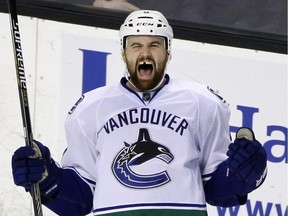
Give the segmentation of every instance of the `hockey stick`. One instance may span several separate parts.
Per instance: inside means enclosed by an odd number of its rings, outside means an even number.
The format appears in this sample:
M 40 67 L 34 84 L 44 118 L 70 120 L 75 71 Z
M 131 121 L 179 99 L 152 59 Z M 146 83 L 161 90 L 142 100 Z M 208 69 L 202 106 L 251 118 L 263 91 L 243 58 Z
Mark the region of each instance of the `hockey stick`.
M 20 38 L 20 34 L 17 14 L 16 9 L 16 0 L 7 0 L 8 4 L 8 10 L 10 14 L 11 34 L 12 38 L 14 55 L 15 61 L 16 72 L 18 87 L 19 95 L 21 110 L 24 133 L 25 143 L 28 147 L 29 146 L 33 147 L 33 137 L 31 123 L 29 108 L 27 88 L 24 68 L 24 64 L 22 52 L 22 48 Z M 31 187 L 31 193 L 33 201 L 34 213 L 35 216 L 41 216 L 43 215 L 40 195 L 39 184 L 32 184 Z

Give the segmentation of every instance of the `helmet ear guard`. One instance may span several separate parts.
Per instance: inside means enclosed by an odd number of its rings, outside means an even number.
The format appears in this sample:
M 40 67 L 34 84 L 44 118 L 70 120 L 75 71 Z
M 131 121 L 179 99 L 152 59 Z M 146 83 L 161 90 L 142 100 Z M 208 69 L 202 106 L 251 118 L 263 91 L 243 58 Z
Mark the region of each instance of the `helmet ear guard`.
M 165 45 L 167 50 L 170 55 L 171 51 L 171 46 L 173 35 L 173 31 L 166 18 L 161 13 L 157 11 L 147 10 L 141 10 L 139 11 L 135 11 L 130 14 L 123 23 L 120 28 L 120 36 L 121 48 L 123 51 L 126 47 L 126 40 L 128 36 L 144 35 L 153 36 L 157 36 L 165 38 Z

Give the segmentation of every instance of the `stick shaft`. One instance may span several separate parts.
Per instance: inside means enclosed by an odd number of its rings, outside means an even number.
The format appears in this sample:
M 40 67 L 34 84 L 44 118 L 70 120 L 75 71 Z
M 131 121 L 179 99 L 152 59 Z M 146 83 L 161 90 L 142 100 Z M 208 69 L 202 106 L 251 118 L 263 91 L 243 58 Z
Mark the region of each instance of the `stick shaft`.
M 16 8 L 16 0 L 7 0 L 8 4 L 8 8 L 10 16 L 11 34 L 12 38 L 14 55 L 15 61 L 16 73 L 18 86 L 19 98 L 21 110 L 23 126 L 25 142 L 26 145 L 33 147 L 33 138 L 31 122 L 29 107 L 26 81 L 22 51 L 20 36 L 19 26 Z M 31 193 L 33 202 L 34 214 L 36 216 L 41 216 L 43 215 L 40 195 L 39 184 L 33 184 L 31 187 Z

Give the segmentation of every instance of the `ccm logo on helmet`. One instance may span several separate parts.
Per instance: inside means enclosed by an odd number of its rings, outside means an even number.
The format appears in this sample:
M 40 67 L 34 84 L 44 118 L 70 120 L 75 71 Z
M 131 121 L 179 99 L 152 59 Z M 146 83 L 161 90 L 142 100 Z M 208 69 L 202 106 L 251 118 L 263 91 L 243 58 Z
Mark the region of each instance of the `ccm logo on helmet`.
M 153 23 L 138 23 L 135 25 L 140 26 L 153 26 L 155 24 Z

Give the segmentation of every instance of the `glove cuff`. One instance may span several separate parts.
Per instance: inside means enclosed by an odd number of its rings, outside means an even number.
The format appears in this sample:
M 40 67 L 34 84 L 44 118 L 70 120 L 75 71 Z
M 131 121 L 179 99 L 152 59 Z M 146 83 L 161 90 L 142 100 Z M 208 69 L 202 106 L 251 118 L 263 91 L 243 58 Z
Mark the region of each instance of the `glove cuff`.
M 42 199 L 47 200 L 49 200 L 55 198 L 57 195 L 60 187 L 60 183 L 62 175 L 63 169 L 57 166 L 54 160 L 51 157 L 51 162 L 49 170 L 49 175 L 46 177 L 44 181 L 42 181 L 39 185 Z

